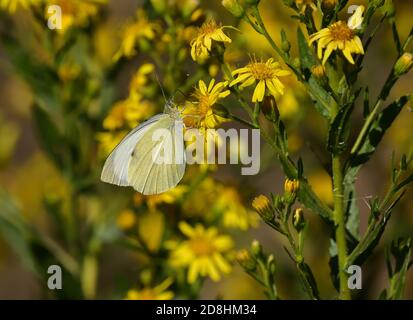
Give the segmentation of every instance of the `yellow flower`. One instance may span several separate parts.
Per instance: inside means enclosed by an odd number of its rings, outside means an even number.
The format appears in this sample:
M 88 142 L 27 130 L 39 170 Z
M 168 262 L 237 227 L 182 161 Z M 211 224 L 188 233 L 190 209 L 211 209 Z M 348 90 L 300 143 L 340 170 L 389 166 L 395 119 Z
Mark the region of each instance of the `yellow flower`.
M 145 11 L 142 9 L 138 9 L 136 14 L 137 20 L 136 22 L 126 25 L 126 26 L 123 32 L 121 47 L 115 55 L 114 60 L 116 61 L 124 56 L 129 58 L 135 55 L 136 51 L 135 47 L 138 40 L 142 39 L 146 39 L 151 40 L 155 38 L 156 33 L 160 30 L 160 26 L 158 24 L 150 22 L 147 17 Z
M 171 285 L 173 281 L 171 278 L 168 278 L 158 285 L 154 287 L 145 287 L 139 290 L 133 289 L 128 291 L 126 298 L 128 300 L 169 300 L 173 299 L 174 295 L 172 291 L 166 291 Z
M 127 230 L 131 228 L 135 225 L 136 221 L 136 217 L 134 212 L 133 211 L 129 209 L 125 209 L 119 214 L 116 221 L 119 228 L 123 230 Z
M 275 96 L 284 94 L 284 86 L 279 79 L 279 77 L 290 75 L 290 72 L 281 68 L 279 63 L 275 62 L 273 58 L 269 58 L 266 62 L 253 60 L 249 64 L 242 68 L 237 69 L 232 72 L 232 75 L 237 77 L 229 84 L 232 86 L 241 83 L 240 87 L 243 88 L 256 84 L 252 99 L 252 102 L 262 102 L 267 88 L 270 95 Z
M 187 116 L 185 119 L 185 124 L 189 127 L 210 128 L 214 128 L 220 125 L 220 124 L 229 120 L 221 116 L 214 107 L 218 100 L 227 97 L 230 93 L 230 91 L 226 89 L 228 82 L 219 82 L 215 84 L 215 79 L 212 79 L 207 87 L 204 81 L 200 80 L 198 86 L 195 90 L 194 97 L 197 100 L 187 106 L 184 112 Z
M 229 27 L 218 25 L 212 18 L 206 22 L 198 29 L 198 33 L 196 38 L 191 41 L 191 56 L 194 61 L 203 62 L 207 58 L 208 58 L 212 48 L 212 41 L 227 43 L 231 43 L 231 39 L 224 33 L 223 29 Z
M 364 54 L 363 45 L 359 37 L 355 33 L 355 29 L 363 22 L 362 14 L 364 10 L 364 6 L 360 6 L 349 20 L 347 25 L 344 21 L 336 22 L 326 28 L 323 29 L 310 36 L 310 44 L 318 40 L 317 52 L 319 59 L 323 58 L 322 63 L 324 65 L 333 51 L 336 50 L 341 50 L 346 58 L 351 64 L 355 63 L 352 56 L 352 53 L 357 54 Z M 325 50 L 323 55 L 323 49 Z
M 300 11 L 303 15 L 307 9 L 308 8 L 314 10 L 312 11 L 317 11 L 317 7 L 313 0 L 295 0 L 296 5 L 300 8 Z
M 40 3 L 40 0 L 0 0 L 0 9 L 3 9 L 7 11 L 11 14 L 15 13 L 17 9 L 21 7 L 25 9 L 27 9 L 32 5 L 34 5 Z
M 219 235 L 216 227 L 206 228 L 198 223 L 194 228 L 185 222 L 181 222 L 178 227 L 188 239 L 178 244 L 172 243 L 168 244 L 171 251 L 171 265 L 175 267 L 188 267 L 188 281 L 191 285 L 200 277 L 209 277 L 214 281 L 218 281 L 221 277 L 221 273 L 226 274 L 230 273 L 232 268 L 228 261 L 228 255 L 233 245 L 232 239 L 227 235 Z
M 99 145 L 99 150 L 102 157 L 109 155 L 110 153 L 117 145 L 127 133 L 126 131 L 121 131 L 119 132 L 103 132 L 97 133 L 96 137 L 100 144 Z

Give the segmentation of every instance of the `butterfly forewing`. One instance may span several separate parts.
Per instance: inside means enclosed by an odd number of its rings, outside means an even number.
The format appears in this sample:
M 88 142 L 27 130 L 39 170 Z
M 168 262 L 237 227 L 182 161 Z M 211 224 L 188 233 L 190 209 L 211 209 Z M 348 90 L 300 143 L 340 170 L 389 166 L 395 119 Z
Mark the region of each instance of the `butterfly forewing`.
M 156 124 L 159 119 L 169 115 L 159 114 L 144 122 L 134 129 L 124 138 L 122 140 L 111 153 L 105 163 L 101 175 L 101 180 L 105 182 L 121 186 L 129 186 L 128 177 L 128 170 L 130 158 L 137 143 L 152 126 Z

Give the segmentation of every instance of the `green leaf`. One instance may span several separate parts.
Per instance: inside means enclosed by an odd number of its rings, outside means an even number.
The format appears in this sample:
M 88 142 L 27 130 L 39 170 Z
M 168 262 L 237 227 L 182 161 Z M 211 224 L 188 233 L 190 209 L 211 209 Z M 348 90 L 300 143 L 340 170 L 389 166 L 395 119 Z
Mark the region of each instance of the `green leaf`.
M 381 217 L 377 217 L 377 213 L 373 212 L 371 214 L 377 218 L 370 220 L 368 228 L 364 236 L 348 257 L 346 267 L 353 264 L 362 265 L 364 262 L 371 254 L 374 249 L 378 244 L 388 222 L 391 217 L 392 211 L 393 209 L 403 196 L 404 192 L 395 199 L 382 215 Z M 376 209 L 372 207 L 372 211 Z
M 313 54 L 312 50 L 308 45 L 307 41 L 300 27 L 298 27 L 297 30 L 297 36 L 299 53 L 301 65 L 302 68 L 310 70 L 312 66 L 316 65 L 317 64 L 317 60 Z
M 406 276 L 409 266 L 410 262 L 412 242 L 412 238 L 400 238 L 397 240 L 392 242 L 391 246 L 386 255 L 387 265 L 391 267 L 389 271 L 390 275 L 390 287 L 387 294 L 387 298 L 391 300 L 399 300 L 403 298 L 406 281 Z M 393 257 L 395 262 L 394 264 L 394 268 L 391 268 L 392 264 L 390 260 L 390 252 Z
M 25 266 L 32 272 L 37 272 L 37 267 L 30 248 L 30 235 L 26 225 L 22 218 L 20 210 L 18 207 L 6 192 L 0 189 L 0 233 L 14 251 L 20 258 Z
M 330 109 L 337 104 L 327 91 L 320 85 L 319 81 L 312 76 L 311 71 L 312 67 L 318 64 L 318 60 L 314 54 L 312 48 L 310 48 L 304 35 L 300 27 L 297 30 L 297 35 L 298 47 L 302 70 L 305 77 L 309 81 L 306 85 L 309 90 L 311 96 L 315 101 L 315 106 L 318 112 L 328 119 L 330 118 Z
M 302 281 L 305 288 L 311 299 L 317 300 L 320 299 L 316 281 L 310 267 L 304 262 L 298 263 L 298 267 L 301 280 Z
M 359 209 L 357 205 L 357 200 L 355 186 L 353 182 L 355 180 L 351 177 L 350 182 L 344 179 L 344 198 L 347 204 L 345 211 L 346 221 L 346 229 L 351 235 L 354 239 L 359 240 L 360 238 L 359 226 L 360 222 L 360 216 Z M 350 176 L 345 176 L 348 178 Z
M 359 89 L 351 98 L 349 102 L 340 109 L 330 126 L 327 144 L 327 148 L 329 152 L 335 155 L 340 155 L 346 150 L 349 133 L 350 118 L 355 106 L 355 101 L 361 91 Z
M 336 103 L 329 93 L 325 90 L 312 75 L 308 81 L 308 86 L 311 96 L 315 102 L 315 107 L 318 112 L 329 120 L 331 117 L 331 111 L 332 107 L 337 105 Z
M 385 134 L 388 129 L 397 117 L 408 100 L 408 96 L 403 96 L 391 104 L 386 108 L 379 113 L 376 119 L 372 124 L 368 132 L 360 149 L 357 153 L 352 155 L 349 163 L 351 167 L 358 167 L 367 162 L 375 151 Z
M 58 167 L 63 167 L 63 158 L 67 151 L 68 150 L 63 149 L 62 143 L 63 141 L 63 137 L 55 123 L 47 112 L 38 106 L 35 105 L 32 110 L 34 122 L 36 123 L 37 132 L 39 136 L 39 140 L 42 146 L 45 151 L 52 159 Z

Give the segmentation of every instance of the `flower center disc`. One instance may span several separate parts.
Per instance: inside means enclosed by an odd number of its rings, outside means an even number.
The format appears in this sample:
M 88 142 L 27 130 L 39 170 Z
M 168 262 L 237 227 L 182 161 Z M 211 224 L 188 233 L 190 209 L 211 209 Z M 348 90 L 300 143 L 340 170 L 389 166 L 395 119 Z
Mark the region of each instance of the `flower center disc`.
M 273 77 L 273 70 L 266 65 L 265 63 L 259 62 L 254 62 L 249 65 L 249 67 L 250 71 L 255 79 L 259 80 L 263 80 L 270 79 Z
M 191 240 L 190 244 L 191 248 L 196 255 L 199 256 L 205 256 L 209 255 L 214 252 L 214 248 L 212 244 L 209 243 L 206 239 L 202 238 L 195 238 Z
M 346 24 L 341 21 L 335 23 L 329 27 L 331 35 L 336 40 L 346 41 L 350 40 L 354 37 L 354 33 L 353 32 Z

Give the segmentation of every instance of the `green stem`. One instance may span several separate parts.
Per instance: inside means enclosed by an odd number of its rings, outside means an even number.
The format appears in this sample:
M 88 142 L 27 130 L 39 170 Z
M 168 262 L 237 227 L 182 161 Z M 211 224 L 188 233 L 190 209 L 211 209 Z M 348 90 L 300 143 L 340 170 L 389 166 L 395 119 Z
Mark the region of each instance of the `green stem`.
M 343 199 L 343 178 L 341 160 L 340 156 L 334 155 L 332 159 L 333 181 L 334 205 L 334 219 L 336 230 L 336 240 L 338 256 L 339 289 L 340 293 L 339 298 L 345 300 L 351 299 L 347 281 L 347 274 L 345 269 L 347 257 L 346 233 L 345 226 L 345 221 Z

